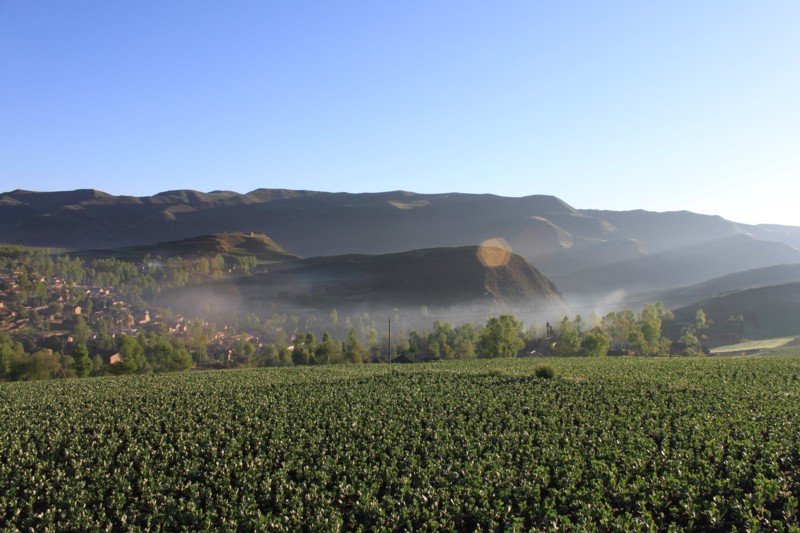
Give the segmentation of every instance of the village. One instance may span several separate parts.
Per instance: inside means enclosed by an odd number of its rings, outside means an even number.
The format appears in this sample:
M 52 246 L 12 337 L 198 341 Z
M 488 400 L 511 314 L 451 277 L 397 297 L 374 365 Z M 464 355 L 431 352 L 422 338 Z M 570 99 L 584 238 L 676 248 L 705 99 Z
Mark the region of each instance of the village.
M 99 354 L 105 365 L 121 363 L 124 357 L 117 349 L 116 338 L 141 336 L 167 339 L 174 344 L 187 347 L 194 354 L 196 366 L 223 365 L 234 365 L 247 362 L 239 359 L 248 353 L 240 347 L 248 344 L 259 349 L 262 345 L 260 337 L 236 332 L 232 326 L 226 325 L 217 330 L 215 325 L 201 319 L 190 319 L 166 310 L 152 310 L 129 301 L 113 286 L 84 285 L 55 276 L 49 278 L 41 276 L 31 282 L 22 271 L 0 270 L 0 334 L 6 333 L 13 339 L 20 342 L 28 354 L 43 349 L 70 355 L 78 344 L 86 344 L 92 355 Z

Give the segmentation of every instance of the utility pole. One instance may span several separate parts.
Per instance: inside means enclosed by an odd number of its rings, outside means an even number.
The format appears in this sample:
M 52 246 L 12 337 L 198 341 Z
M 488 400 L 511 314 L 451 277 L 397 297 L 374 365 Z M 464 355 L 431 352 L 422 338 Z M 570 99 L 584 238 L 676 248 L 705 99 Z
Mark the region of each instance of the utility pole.
M 391 314 L 388 319 L 388 348 L 389 364 L 391 364 L 392 360 L 392 356 L 391 335 Z

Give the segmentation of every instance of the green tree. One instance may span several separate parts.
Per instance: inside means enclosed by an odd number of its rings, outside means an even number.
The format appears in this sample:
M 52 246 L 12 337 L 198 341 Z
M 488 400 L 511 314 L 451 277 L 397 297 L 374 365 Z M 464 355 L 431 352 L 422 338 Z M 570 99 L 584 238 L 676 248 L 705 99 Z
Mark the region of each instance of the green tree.
M 341 358 L 340 346 L 334 341 L 332 335 L 326 331 L 323 334 L 321 343 L 316 345 L 315 356 L 318 363 L 323 364 L 327 364 L 336 362 Z
M 105 319 L 101 319 L 97 321 L 98 340 L 97 338 L 97 347 L 104 350 L 113 350 L 115 346 L 114 340 L 110 333 L 110 321 Z
M 516 357 L 518 353 L 525 345 L 522 338 L 523 324 L 512 315 L 502 315 L 497 317 L 493 317 L 488 320 L 486 326 L 480 336 L 479 344 L 481 357 L 487 358 L 502 357 Z
M 627 339 L 628 351 L 633 354 L 641 356 L 647 354 L 648 345 L 642 331 L 637 327 L 629 332 Z
M 97 376 L 104 372 L 104 365 L 102 357 L 98 354 L 95 354 L 92 358 L 92 375 Z
M 167 354 L 166 363 L 166 369 L 169 371 L 180 371 L 189 369 L 194 367 L 194 361 L 190 353 L 183 346 L 177 349 L 174 349 Z
M 578 330 L 570 319 L 565 316 L 562 320 L 559 327 L 559 334 L 557 342 L 555 346 L 555 354 L 559 356 L 573 356 L 578 354 L 581 342 Z
M 122 357 L 122 362 L 112 365 L 114 373 L 130 373 L 143 372 L 149 369 L 150 366 L 144 355 L 144 349 L 141 343 L 134 338 L 122 334 L 117 336 L 117 349 Z
M 61 376 L 63 369 L 58 355 L 49 350 L 40 350 L 31 355 L 28 360 L 24 362 L 19 370 L 19 379 L 24 380 L 41 380 L 52 379 Z
M 350 328 L 345 344 L 344 357 L 346 362 L 353 363 L 358 363 L 358 364 L 366 362 L 368 356 L 368 352 L 362 343 L 358 339 L 354 328 Z
M 93 367 L 93 363 L 89 355 L 88 347 L 84 344 L 78 344 L 75 348 L 73 356 L 73 367 L 77 377 L 83 378 L 88 376 L 92 373 Z
M 428 341 L 428 350 L 435 359 L 443 359 L 450 360 L 456 358 L 456 353 L 454 348 L 455 332 L 450 324 L 437 320 L 434 324 L 434 329 L 429 336 Z
M 211 259 L 210 264 L 211 277 L 215 279 L 221 279 L 224 275 L 225 265 L 225 261 L 223 255 L 218 254 L 213 258 Z
M 628 340 L 632 330 L 638 328 L 635 315 L 631 309 L 626 309 L 622 311 L 609 313 L 602 318 L 601 323 L 601 327 L 603 331 L 610 340 L 614 349 L 628 351 Z
M 75 317 L 75 324 L 73 328 L 73 332 L 74 342 L 77 344 L 85 344 L 88 342 L 91 332 L 91 331 L 84 318 L 80 315 Z
M 455 333 L 454 347 L 457 359 L 474 359 L 477 355 L 476 347 L 480 339 L 480 334 L 477 328 L 472 324 L 467 323 L 455 328 L 454 335 Z
M 289 346 L 280 343 L 277 347 L 279 355 L 279 364 L 283 366 L 289 366 L 293 364 L 292 355 L 292 350 L 289 349 Z
M 58 377 L 68 378 L 72 378 L 77 376 L 75 369 L 75 360 L 72 356 L 68 355 L 61 355 L 60 362 L 61 366 L 61 370 Z
M 377 331 L 374 327 L 370 327 L 367 331 L 367 344 L 368 352 L 371 357 L 379 357 L 381 354 L 381 344 L 378 335 Z
M 670 343 L 668 339 L 662 337 L 662 322 L 672 320 L 674 316 L 671 311 L 665 310 L 661 301 L 654 304 L 648 304 L 644 306 L 640 314 L 639 324 L 645 343 L 645 353 L 652 355 L 668 355 Z
M 309 364 L 309 351 L 306 345 L 306 335 L 296 335 L 292 350 L 292 361 L 294 365 L 305 365 Z
M 21 365 L 25 359 L 26 355 L 23 346 L 20 342 L 14 340 L 6 333 L 0 333 L 0 379 L 16 379 L 13 375 L 13 370 Z
M 642 309 L 639 322 L 641 331 L 644 339 L 647 352 L 652 353 L 657 353 L 660 345 L 661 331 L 662 322 L 657 309 L 654 305 L 647 304 Z
M 699 339 L 694 333 L 693 328 L 684 328 L 681 336 L 680 341 L 685 347 L 682 352 L 682 355 L 693 356 L 703 355 L 702 347 Z
M 582 354 L 593 357 L 598 357 L 607 355 L 609 349 L 611 344 L 609 339 L 606 336 L 599 328 L 595 328 L 587 333 L 582 340 L 580 350 Z
M 278 366 L 280 362 L 280 356 L 278 348 L 274 345 L 270 345 L 262 348 L 256 353 L 256 362 L 257 366 L 264 366 L 269 367 Z

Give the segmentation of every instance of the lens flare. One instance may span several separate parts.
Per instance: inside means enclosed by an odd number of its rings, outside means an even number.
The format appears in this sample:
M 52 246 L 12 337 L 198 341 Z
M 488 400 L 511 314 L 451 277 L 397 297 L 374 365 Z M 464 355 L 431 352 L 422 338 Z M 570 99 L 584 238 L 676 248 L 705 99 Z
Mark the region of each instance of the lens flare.
M 512 251 L 510 245 L 502 238 L 493 238 L 484 241 L 479 247 L 477 254 L 478 258 L 483 265 L 487 267 L 494 268 L 504 266 L 509 262 Z

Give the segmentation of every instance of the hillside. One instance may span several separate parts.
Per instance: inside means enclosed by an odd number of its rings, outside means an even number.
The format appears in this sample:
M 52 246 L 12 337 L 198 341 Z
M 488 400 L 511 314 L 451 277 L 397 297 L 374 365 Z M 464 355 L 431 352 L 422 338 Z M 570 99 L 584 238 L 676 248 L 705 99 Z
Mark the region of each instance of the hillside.
M 633 295 L 632 299 L 640 301 L 662 301 L 665 307 L 671 308 L 682 307 L 714 297 L 741 290 L 791 283 L 800 282 L 800 264 L 784 264 L 773 266 L 753 269 L 716 278 L 688 287 L 655 292 L 645 294 Z
M 162 302 L 178 310 L 215 309 L 223 313 L 233 309 L 317 312 L 326 313 L 332 309 L 385 313 L 394 308 L 412 309 L 417 314 L 422 306 L 440 309 L 467 308 L 475 307 L 487 312 L 491 310 L 517 310 L 529 315 L 558 316 L 566 312 L 567 306 L 557 289 L 547 278 L 520 256 L 511 255 L 505 264 L 495 267 L 484 266 L 478 258 L 478 246 L 419 250 L 394 254 L 374 255 L 351 255 L 311 258 L 276 265 L 265 273 L 224 282 L 188 287 L 166 293 Z
M 684 247 L 718 240 L 745 232 L 760 237 L 766 235 L 759 227 L 735 223 L 718 216 L 702 215 L 686 211 L 666 212 L 660 213 L 641 210 L 626 211 L 584 210 L 587 215 L 596 217 L 607 221 L 617 229 L 617 238 L 635 239 L 647 244 L 652 251 L 656 253 Z
M 233 256 L 254 256 L 261 261 L 272 262 L 298 259 L 266 235 L 257 233 L 244 233 L 234 232 L 192 237 L 176 241 L 161 242 L 151 245 L 146 245 L 108 249 L 85 249 L 72 251 L 70 255 L 84 258 L 107 257 L 114 257 L 119 259 L 138 260 L 146 256 L 168 258 L 180 256 L 184 258 L 205 257 L 212 257 L 216 255 Z
M 742 339 L 731 337 L 737 333 L 749 340 L 776 338 L 800 335 L 800 282 L 749 289 L 706 299 L 701 302 L 674 310 L 677 325 L 692 323 L 697 309 L 702 308 L 708 317 L 713 323 L 710 329 L 708 345 L 713 347 L 737 342 Z M 738 322 L 731 319 L 742 318 Z
M 783 243 L 764 241 L 747 234 L 733 236 L 656 253 L 644 253 L 640 256 L 596 266 L 589 262 L 583 263 L 585 268 L 551 274 L 551 278 L 565 293 L 589 294 L 603 288 L 613 287 L 630 292 L 638 292 L 648 290 L 662 290 L 701 283 L 707 280 L 739 272 L 782 264 L 800 263 L 800 250 Z

